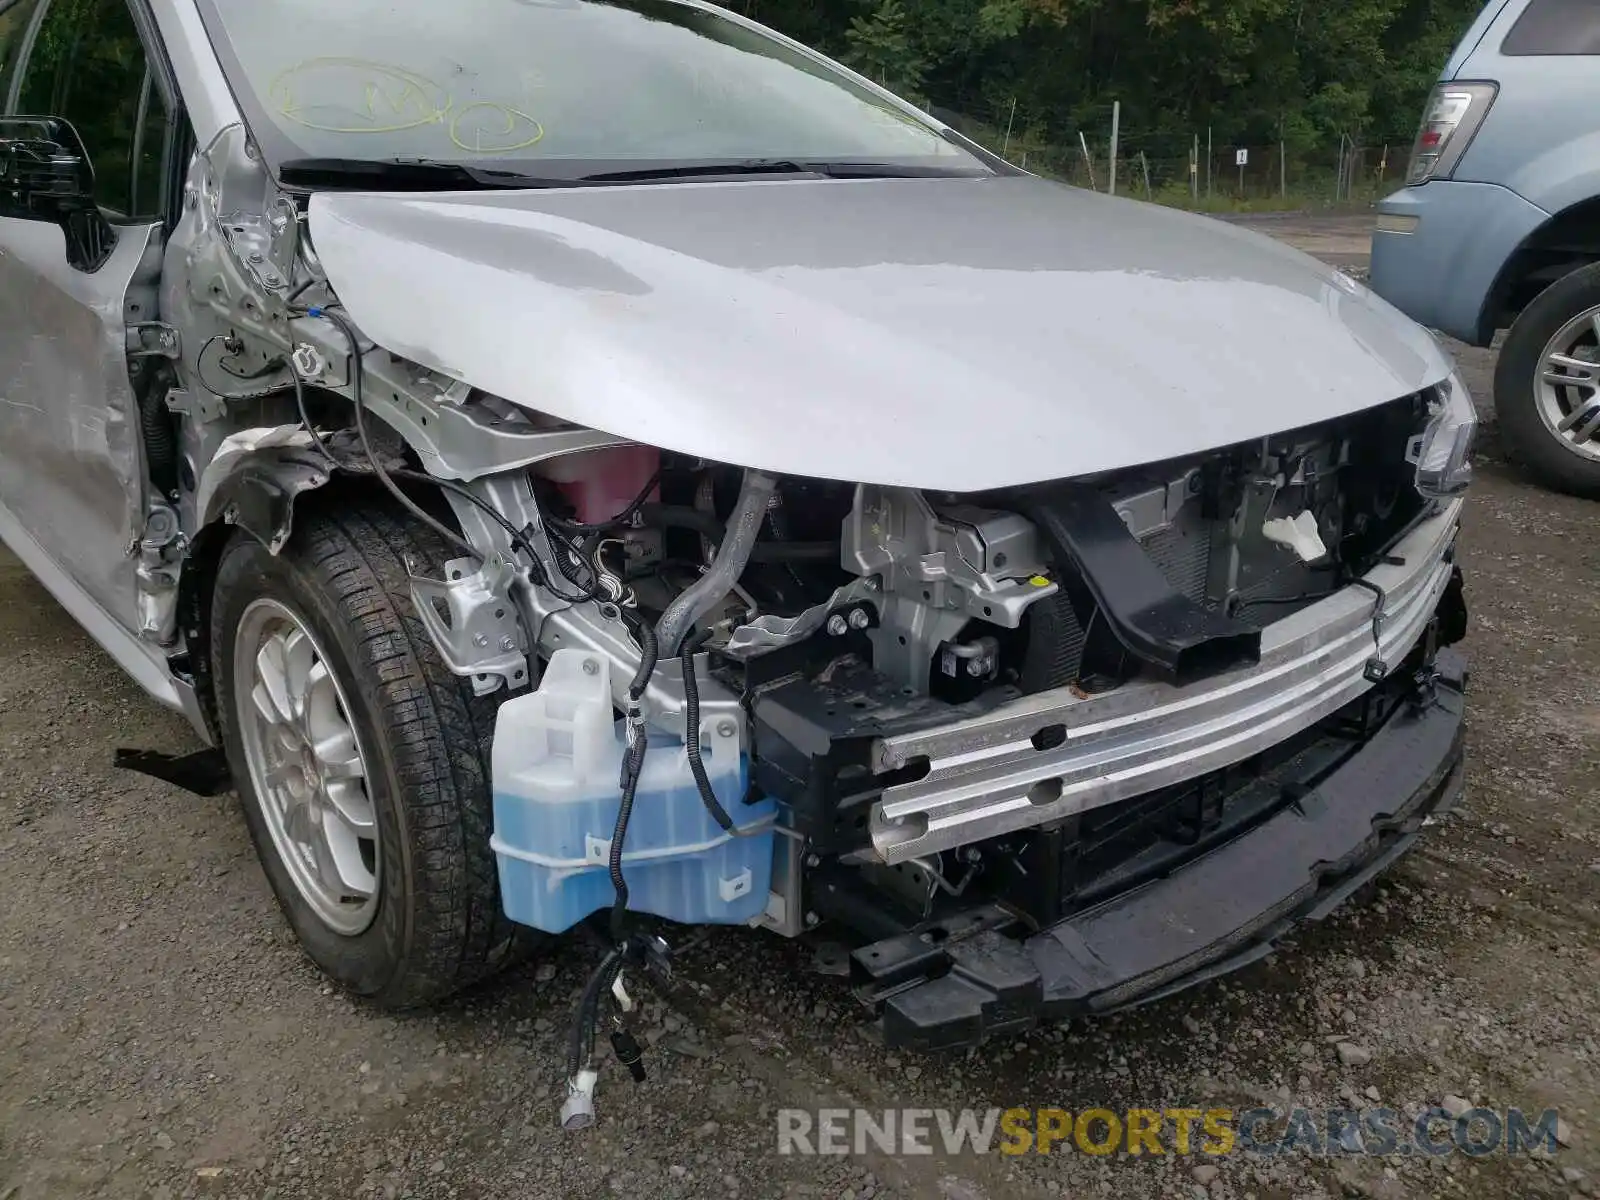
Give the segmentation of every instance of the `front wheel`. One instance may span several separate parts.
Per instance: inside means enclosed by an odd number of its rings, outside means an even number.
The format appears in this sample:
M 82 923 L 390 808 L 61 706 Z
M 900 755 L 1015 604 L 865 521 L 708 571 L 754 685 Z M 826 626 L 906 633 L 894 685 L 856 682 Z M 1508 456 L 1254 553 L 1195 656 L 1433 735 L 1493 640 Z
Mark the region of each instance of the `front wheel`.
M 1600 263 L 1573 272 L 1543 291 L 1515 322 L 1502 350 L 1495 378 L 1495 404 L 1502 432 L 1512 451 L 1544 485 L 1580 496 L 1600 497 Z
M 209 637 L 221 731 L 251 835 L 277 899 L 309 956 L 340 985 L 386 1006 L 407 1007 L 434 1001 L 518 958 L 535 936 L 503 917 L 493 854 L 487 754 L 495 706 L 446 669 L 412 608 L 406 559 L 436 570 L 445 555 L 432 532 L 411 527 L 395 512 L 367 501 L 334 511 L 306 510 L 278 556 L 241 533 L 226 547 L 216 568 Z

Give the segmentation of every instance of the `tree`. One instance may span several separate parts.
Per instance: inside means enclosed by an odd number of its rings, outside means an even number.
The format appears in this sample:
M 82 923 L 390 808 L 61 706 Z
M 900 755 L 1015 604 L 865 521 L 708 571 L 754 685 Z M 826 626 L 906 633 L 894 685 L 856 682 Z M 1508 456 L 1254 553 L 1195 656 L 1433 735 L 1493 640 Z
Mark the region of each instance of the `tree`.
M 869 14 L 853 17 L 845 35 L 847 64 L 892 91 L 911 99 L 919 99 L 926 62 L 910 31 L 910 20 L 901 0 L 881 0 Z
M 1173 157 L 1185 157 L 1192 133 L 1211 128 L 1221 144 L 1288 145 L 1292 156 L 1330 162 L 1342 135 L 1361 141 L 1407 142 L 1442 63 L 1480 8 L 1483 0 L 847 0 L 732 0 L 737 8 L 847 61 L 870 78 L 919 101 L 999 127 L 1016 99 L 1018 120 L 1039 136 L 1075 150 L 1079 128 L 1105 129 L 1112 100 L 1121 101 L 1125 134 L 1152 139 L 1166 134 Z

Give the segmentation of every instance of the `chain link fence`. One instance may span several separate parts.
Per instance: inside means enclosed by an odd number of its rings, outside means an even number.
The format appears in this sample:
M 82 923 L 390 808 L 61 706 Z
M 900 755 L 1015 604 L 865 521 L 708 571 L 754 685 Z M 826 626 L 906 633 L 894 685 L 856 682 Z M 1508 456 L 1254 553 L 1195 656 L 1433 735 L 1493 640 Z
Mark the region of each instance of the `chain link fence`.
M 1054 131 L 1047 132 L 1009 105 L 987 120 L 935 107 L 932 114 L 1018 166 L 1086 189 L 1132 196 L 1174 206 L 1213 211 L 1365 207 L 1402 184 L 1414 132 L 1343 135 L 1335 147 L 1298 148 L 1287 143 L 1235 142 L 1218 139 L 1208 128 L 1182 132 L 1140 130 L 1122 112 L 1113 159 L 1110 118 L 1065 140 Z

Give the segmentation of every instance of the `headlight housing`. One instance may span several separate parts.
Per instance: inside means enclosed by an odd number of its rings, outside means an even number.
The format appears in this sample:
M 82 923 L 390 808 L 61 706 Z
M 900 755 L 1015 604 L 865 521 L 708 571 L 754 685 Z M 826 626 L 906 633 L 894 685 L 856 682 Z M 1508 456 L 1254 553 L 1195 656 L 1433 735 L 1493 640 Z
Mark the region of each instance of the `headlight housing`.
M 1442 498 L 1457 495 L 1466 490 L 1472 479 L 1471 455 L 1478 424 L 1473 400 L 1459 374 L 1454 374 L 1432 389 L 1428 401 L 1428 420 L 1423 432 L 1411 441 L 1406 458 L 1416 466 L 1416 489 L 1425 497 Z

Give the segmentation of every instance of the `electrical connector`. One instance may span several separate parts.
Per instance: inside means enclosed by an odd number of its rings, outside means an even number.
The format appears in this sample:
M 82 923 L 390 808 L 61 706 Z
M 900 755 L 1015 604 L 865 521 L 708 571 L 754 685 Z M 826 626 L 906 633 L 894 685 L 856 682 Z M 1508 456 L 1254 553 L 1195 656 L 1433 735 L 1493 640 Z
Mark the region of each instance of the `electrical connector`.
M 642 1059 L 642 1049 L 630 1033 L 624 1029 L 616 1029 L 609 1036 L 618 1060 L 625 1066 L 636 1083 L 645 1082 L 647 1075 Z
M 594 1095 L 599 1073 L 593 1069 L 584 1069 L 568 1082 L 568 1093 L 560 1111 L 561 1125 L 564 1131 L 575 1132 L 586 1129 L 593 1124 L 595 1118 Z

